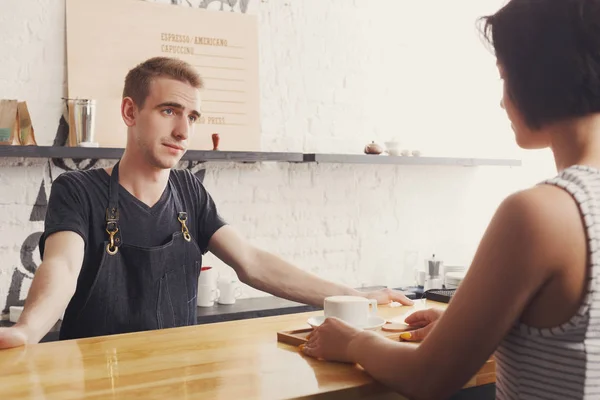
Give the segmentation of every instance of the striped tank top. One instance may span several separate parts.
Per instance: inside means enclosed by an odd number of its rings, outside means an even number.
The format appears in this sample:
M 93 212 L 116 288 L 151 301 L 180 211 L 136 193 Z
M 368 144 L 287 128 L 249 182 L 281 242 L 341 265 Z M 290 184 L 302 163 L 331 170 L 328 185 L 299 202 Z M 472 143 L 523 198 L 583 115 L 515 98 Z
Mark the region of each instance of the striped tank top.
M 500 344 L 495 354 L 497 367 L 497 380 L 496 387 L 497 399 L 600 399 L 600 291 L 596 290 L 600 276 L 600 170 L 584 166 L 573 166 L 562 171 L 557 177 L 542 182 L 555 185 L 569 192 L 578 204 L 584 223 L 588 240 L 588 286 L 586 295 L 576 314 L 567 322 L 556 327 L 539 329 L 518 322 Z

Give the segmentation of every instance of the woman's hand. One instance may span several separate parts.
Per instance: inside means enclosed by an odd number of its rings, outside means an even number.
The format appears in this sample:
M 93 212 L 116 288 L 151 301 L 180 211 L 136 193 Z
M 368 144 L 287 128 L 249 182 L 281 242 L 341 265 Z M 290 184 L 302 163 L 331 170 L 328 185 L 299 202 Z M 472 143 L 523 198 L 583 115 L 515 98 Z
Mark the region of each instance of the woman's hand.
M 351 326 L 339 319 L 333 317 L 329 317 L 318 327 L 310 334 L 308 342 L 300 347 L 301 351 L 305 354 L 312 357 L 330 361 L 335 361 L 351 363 L 354 362 L 351 358 L 349 352 L 350 343 L 364 330 L 357 329 Z
M 405 323 L 413 327 L 417 327 L 421 328 L 409 332 L 405 332 L 400 335 L 400 338 L 409 341 L 421 341 L 426 337 L 436 324 L 443 313 L 443 310 L 431 308 L 431 309 L 417 311 L 410 315 L 405 319 Z

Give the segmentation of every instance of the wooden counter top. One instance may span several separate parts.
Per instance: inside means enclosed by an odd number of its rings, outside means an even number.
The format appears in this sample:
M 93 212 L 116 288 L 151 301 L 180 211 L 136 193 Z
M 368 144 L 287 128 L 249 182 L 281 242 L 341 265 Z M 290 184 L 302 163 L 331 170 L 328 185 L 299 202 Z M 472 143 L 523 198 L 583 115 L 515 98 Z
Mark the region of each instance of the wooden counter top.
M 384 399 L 401 398 L 375 382 L 358 367 L 346 364 L 324 362 L 303 356 L 296 347 L 277 342 L 277 331 L 307 327 L 306 320 L 310 315 L 323 315 L 321 311 L 254 319 L 68 341 L 44 343 L 0 351 L 0 398 L 5 399 L 201 399 L 296 399 L 300 398 L 355 399 L 371 398 Z M 491 359 L 466 386 L 477 386 L 495 381 L 495 364 Z M 413 311 L 416 307 L 394 307 L 380 306 L 378 314 L 390 320 Z M 428 302 L 427 306 L 444 307 L 444 304 Z

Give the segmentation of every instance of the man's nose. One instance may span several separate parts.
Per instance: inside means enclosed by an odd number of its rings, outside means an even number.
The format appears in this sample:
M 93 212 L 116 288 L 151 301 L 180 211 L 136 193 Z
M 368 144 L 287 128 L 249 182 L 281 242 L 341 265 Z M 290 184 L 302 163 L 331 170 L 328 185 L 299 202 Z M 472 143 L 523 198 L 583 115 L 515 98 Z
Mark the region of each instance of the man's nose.
M 178 118 L 178 122 L 174 129 L 174 130 L 173 134 L 180 140 L 187 140 L 189 136 L 190 125 L 187 117 L 185 116 L 180 116 L 182 117 Z

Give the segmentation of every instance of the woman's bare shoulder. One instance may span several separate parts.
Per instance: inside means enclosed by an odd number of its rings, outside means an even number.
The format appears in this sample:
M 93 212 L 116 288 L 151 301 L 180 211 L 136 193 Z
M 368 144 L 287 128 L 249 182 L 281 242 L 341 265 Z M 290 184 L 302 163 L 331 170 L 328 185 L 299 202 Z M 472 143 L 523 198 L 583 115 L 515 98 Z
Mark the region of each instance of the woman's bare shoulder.
M 556 261 L 565 257 L 569 257 L 575 244 L 585 243 L 585 231 L 579 206 L 571 194 L 562 188 L 548 184 L 541 184 L 510 195 L 502 202 L 495 216 L 506 221 L 497 221 L 501 224 L 505 222 L 521 231 L 521 237 L 529 239 L 516 245 L 519 246 L 529 246 L 524 251 L 535 255 L 539 262 L 545 263 L 549 260 Z

